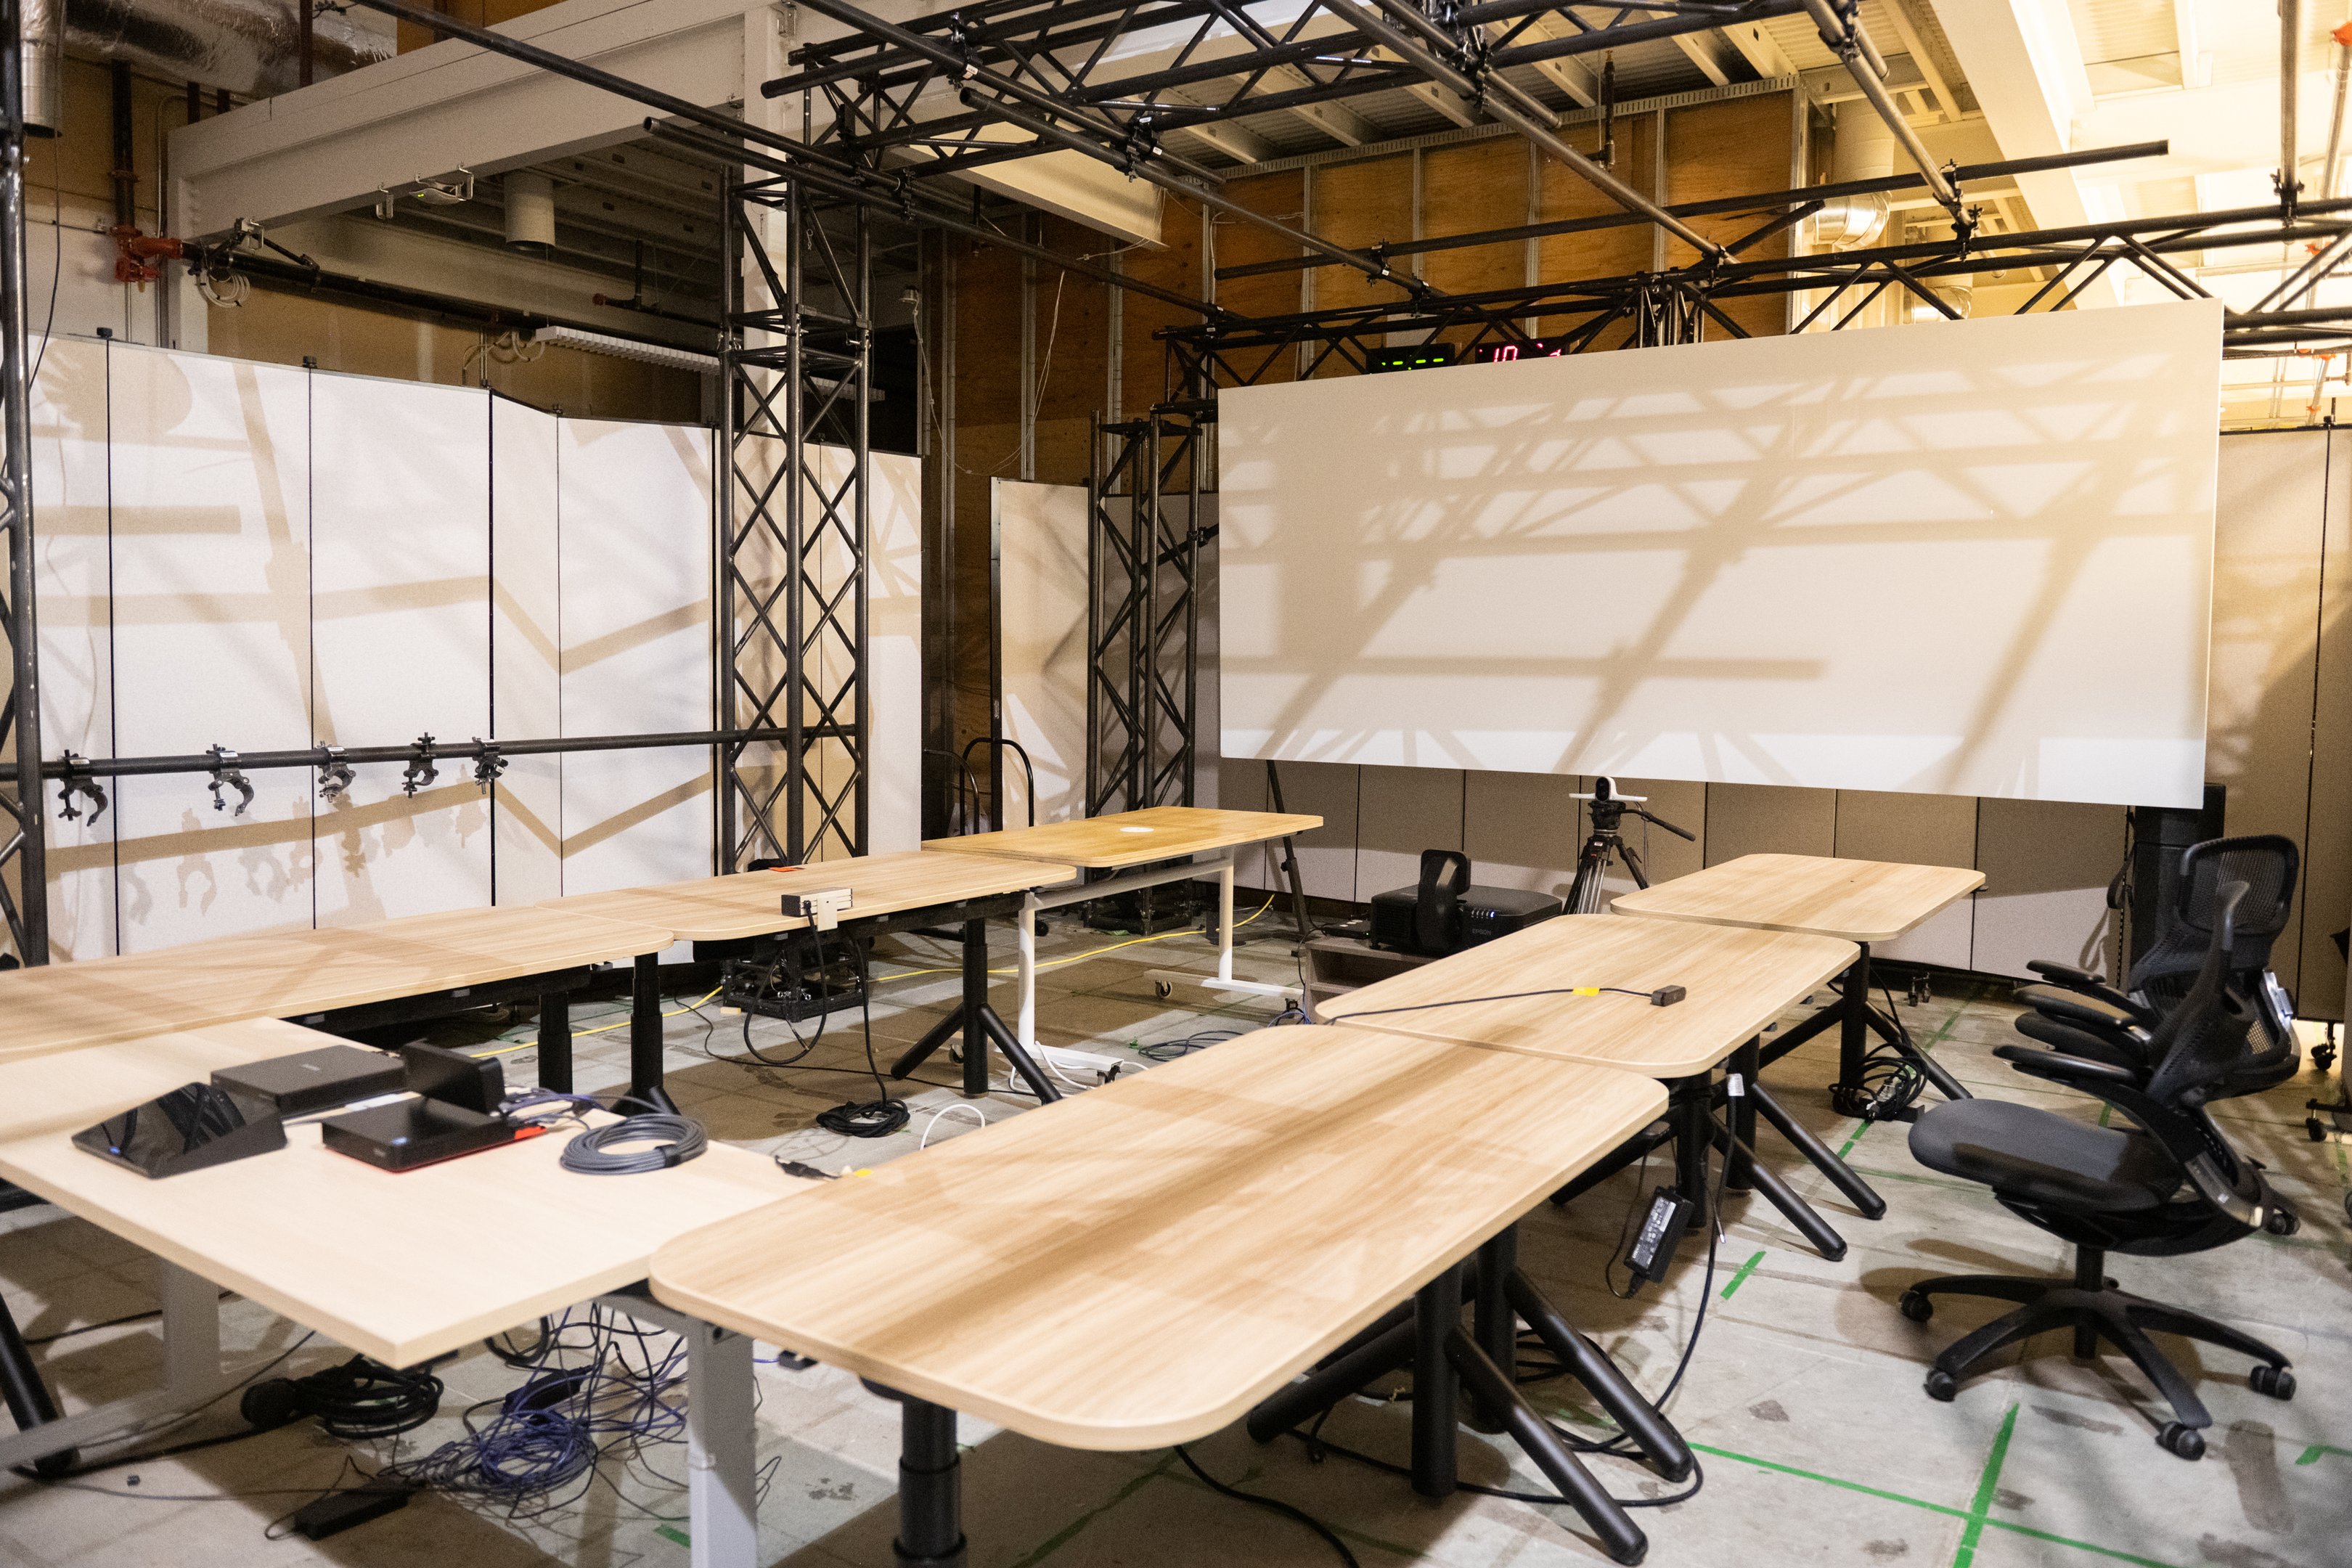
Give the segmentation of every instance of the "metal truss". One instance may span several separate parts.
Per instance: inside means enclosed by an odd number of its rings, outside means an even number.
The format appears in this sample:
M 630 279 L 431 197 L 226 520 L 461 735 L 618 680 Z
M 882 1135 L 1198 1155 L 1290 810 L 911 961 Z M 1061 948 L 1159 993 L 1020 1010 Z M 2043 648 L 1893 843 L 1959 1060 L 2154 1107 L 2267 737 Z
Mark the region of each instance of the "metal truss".
M 717 501 L 719 722 L 733 729 L 781 731 L 782 739 L 721 743 L 719 838 L 722 873 L 763 858 L 796 861 L 865 854 L 869 837 L 867 626 L 872 231 L 865 206 L 819 216 L 817 196 L 802 181 L 776 175 L 748 179 L 728 174 L 719 448 L 725 456 Z
M 2244 248 L 2316 247 L 2318 253 L 2252 310 L 2225 313 L 2225 353 L 2341 351 L 2352 341 L 2352 306 L 2292 309 L 2352 256 L 2352 199 L 2303 203 L 2291 219 L 2273 205 L 2011 234 L 1983 235 L 1841 252 L 1730 262 L 1494 290 L 1444 299 L 1379 303 L 1165 330 L 1171 355 L 1171 383 L 1202 397 L 1214 386 L 1255 384 L 1284 365 L 1311 375 L 1335 360 L 1360 370 L 1372 369 L 1374 350 L 1401 343 L 1448 342 L 1462 356 L 1506 343 L 1533 353 L 1577 353 L 1659 342 L 1750 335 L 1723 307 L 1738 299 L 1815 294 L 1797 328 L 1843 328 L 1891 289 L 1949 318 L 1960 313 L 1935 287 L 1997 270 L 2041 272 L 2042 282 L 2012 314 L 2062 310 L 2116 268 L 2139 273 L 2176 299 L 2207 297 L 2207 290 L 2172 258 Z M 1686 336 L 1658 336 L 1661 311 L 1695 318 L 1700 330 Z M 1793 201 L 1803 193 L 1783 193 L 1759 202 Z
M 23 965 L 44 965 L 48 958 L 46 845 L 41 794 L 41 743 L 31 474 L 30 376 L 27 363 L 24 184 L 25 135 L 24 58 L 18 40 L 24 19 L 20 0 L 0 0 L 0 531 L 5 534 L 8 573 L 0 595 L 0 620 L 10 653 L 5 697 L 0 697 L 0 752 L 9 758 L 5 784 L 0 784 L 0 915 L 5 917 L 13 959 Z
M 1193 803 L 1195 790 L 1200 552 L 1213 531 L 1201 518 L 1213 471 L 1213 405 L 1171 405 L 1136 421 L 1097 426 L 1089 476 L 1087 815 Z

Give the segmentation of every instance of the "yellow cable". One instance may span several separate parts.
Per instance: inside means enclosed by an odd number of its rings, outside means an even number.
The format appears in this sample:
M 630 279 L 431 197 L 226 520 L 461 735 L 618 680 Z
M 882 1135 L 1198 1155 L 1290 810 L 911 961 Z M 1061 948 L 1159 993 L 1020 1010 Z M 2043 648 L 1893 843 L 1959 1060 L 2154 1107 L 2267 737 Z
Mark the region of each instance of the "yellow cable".
M 1191 928 L 1185 930 L 1119 942 L 1079 954 L 1036 964 L 1037 971 L 1067 965 L 1127 947 L 1196 934 Z M 892 980 L 933 974 L 961 973 L 961 965 L 897 972 L 875 977 L 879 980 Z M 1258 910 L 1234 923 L 1235 931 L 1253 921 L 1269 910 L 1274 900 L 1271 896 Z M 994 976 L 1007 976 L 1019 973 L 1017 968 L 988 970 L 988 973 Z
M 723 987 L 723 983 L 703 997 L 683 1008 L 662 1014 L 663 1018 L 676 1017 L 695 1011 L 719 994 Z M 573 1038 L 607 1032 L 626 1026 L 635 1020 L 631 1016 L 615 1023 L 589 1029 L 571 1031 Z M 538 1042 L 534 1040 L 476 1054 L 475 1060 L 536 1047 Z

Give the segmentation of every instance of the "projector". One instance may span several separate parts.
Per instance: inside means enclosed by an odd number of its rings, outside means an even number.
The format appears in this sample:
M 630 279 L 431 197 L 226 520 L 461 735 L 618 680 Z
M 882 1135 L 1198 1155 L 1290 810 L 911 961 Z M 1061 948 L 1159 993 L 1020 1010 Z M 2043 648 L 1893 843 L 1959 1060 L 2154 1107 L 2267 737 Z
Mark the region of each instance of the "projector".
M 1564 911 L 1563 900 L 1541 893 L 1471 885 L 1471 861 L 1458 851 L 1424 850 L 1419 885 L 1377 894 L 1370 900 L 1370 939 L 1373 945 L 1412 953 L 1439 957 L 1507 935 Z

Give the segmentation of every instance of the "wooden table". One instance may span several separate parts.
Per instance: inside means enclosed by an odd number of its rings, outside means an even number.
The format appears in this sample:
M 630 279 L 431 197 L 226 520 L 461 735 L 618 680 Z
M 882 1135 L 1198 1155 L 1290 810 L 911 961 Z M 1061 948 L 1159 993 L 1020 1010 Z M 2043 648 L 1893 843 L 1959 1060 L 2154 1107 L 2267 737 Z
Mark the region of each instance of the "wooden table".
M 1263 993 L 1272 988 L 1235 981 L 1233 973 L 1234 849 L 1248 845 L 1281 838 L 1322 826 L 1319 816 L 1162 806 L 1043 826 L 924 841 L 925 850 L 963 854 L 996 854 L 1044 859 L 1091 870 L 1121 870 L 1125 874 L 1047 893 L 1028 892 L 1018 918 L 1020 1005 L 1014 1032 L 1024 1048 L 1035 1049 L 1036 919 L 1043 910 L 1214 873 L 1218 881 L 1219 962 L 1213 988 Z
M 1968 1097 L 1948 1072 L 1914 1047 L 1897 1018 L 1882 1018 L 1869 1005 L 1871 944 L 1900 937 L 1984 884 L 1984 873 L 1969 868 L 1760 853 L 1743 857 L 1614 900 L 1612 906 L 1620 914 L 1832 936 L 1859 944 L 1859 952 L 1844 980 L 1843 1000 L 1778 1040 L 1765 1058 L 1767 1066 L 1834 1024 L 1842 1027 L 1839 1084 L 1862 1092 L 1867 1033 L 1875 1030 L 1926 1074 L 1948 1099 Z
M 541 1082 L 570 1089 L 567 995 L 586 966 L 657 953 L 674 940 L 659 924 L 600 919 L 528 907 L 507 906 L 436 912 L 360 925 L 268 932 L 188 944 L 155 952 L 0 973 L 0 1061 L 256 1016 L 325 1022 L 327 1014 L 403 999 L 431 997 L 440 1012 L 525 993 L 555 999 L 541 1012 Z
M 955 1031 L 964 1035 L 964 1089 L 972 1096 L 987 1092 L 990 1044 L 998 1045 L 1043 1100 L 1060 1098 L 1049 1076 L 1038 1068 L 1029 1047 L 1013 1040 L 987 1003 L 986 919 L 992 914 L 1013 915 L 1017 906 L 1002 900 L 1077 875 L 1075 866 L 1030 857 L 967 853 L 948 856 L 912 851 L 877 857 L 847 858 L 785 869 L 759 870 L 637 889 L 563 897 L 541 907 L 585 916 L 653 922 L 698 942 L 743 942 L 808 929 L 808 920 L 781 912 L 783 894 L 846 888 L 853 898 L 844 922 L 868 936 L 906 926 L 961 925 L 964 938 L 964 1002 L 920 1047 L 901 1056 L 896 1071 L 902 1078 Z M 650 959 L 639 962 L 633 994 L 632 1092 L 643 1097 L 660 1093 L 662 1043 L 658 972 Z M 1024 1005 L 1034 998 L 1034 980 L 1024 992 Z
M 1754 1112 L 1759 1111 L 1870 1218 L 1884 1214 L 1884 1200 L 1756 1082 L 1762 1029 L 1792 1004 L 1856 961 L 1854 943 L 1822 936 L 1593 914 L 1559 916 L 1333 999 L 1320 1010 L 1327 1020 L 1642 1072 L 1672 1084 L 1675 1112 L 1664 1128 L 1594 1168 L 1568 1196 L 1670 1142 L 1675 1145 L 1678 1187 L 1704 1219 L 1710 1206 L 1708 1152 L 1718 1144 L 1732 1152 L 1725 1181 L 1737 1191 L 1752 1183 L 1828 1258 L 1841 1258 L 1847 1244 L 1816 1210 L 1768 1168 L 1736 1152 L 1754 1146 Z M 1655 1006 L 1647 994 L 1670 984 L 1685 987 L 1685 1001 Z M 1622 987 L 1639 994 L 1562 994 L 1570 987 Z M 1717 1123 L 1714 1108 L 1717 1098 L 1727 1101 L 1729 1124 Z M 1719 1086 L 1713 1075 L 1727 1064 L 1729 1077 Z M 1433 1008 L 1425 1004 L 1494 997 Z
M 152 1395 L 0 1439 L 0 1463 L 15 1464 L 216 1394 L 226 1383 L 220 1366 L 215 1286 L 233 1289 L 346 1346 L 398 1368 L 640 1281 L 657 1246 L 698 1226 L 777 1203 L 795 1187 L 768 1159 L 719 1143 L 677 1168 L 634 1176 L 583 1176 L 560 1168 L 563 1131 L 407 1173 L 391 1173 L 322 1148 L 315 1122 L 289 1127 L 285 1150 L 156 1181 L 72 1147 L 69 1132 L 224 1067 L 317 1047 L 325 1036 L 264 1018 L 0 1063 L 0 1175 L 152 1252 L 164 1263 L 168 1386 Z M 734 1542 L 733 1562 L 749 1568 L 756 1557 L 748 1510 L 752 1483 L 750 1342 L 685 1324 L 691 1353 L 701 1360 L 693 1403 L 698 1549 L 708 1520 L 715 1548 Z M 645 1311 L 667 1327 L 681 1321 L 648 1302 Z M 721 1391 L 707 1403 L 701 1388 L 722 1370 Z M 730 1523 L 723 1506 L 730 1493 L 743 1505 Z
M 1131 1449 L 1186 1441 L 1220 1428 L 1433 1280 L 1574 1173 L 1658 1116 L 1667 1100 L 1654 1081 L 1580 1064 L 1357 1028 L 1265 1029 L 1077 1098 L 681 1237 L 656 1252 L 650 1275 L 655 1296 L 682 1310 L 860 1373 L 908 1396 L 901 1552 L 954 1464 L 953 1412 L 963 1410 L 1046 1442 L 1092 1449 Z M 1437 1414 L 1442 1377 L 1419 1386 Z

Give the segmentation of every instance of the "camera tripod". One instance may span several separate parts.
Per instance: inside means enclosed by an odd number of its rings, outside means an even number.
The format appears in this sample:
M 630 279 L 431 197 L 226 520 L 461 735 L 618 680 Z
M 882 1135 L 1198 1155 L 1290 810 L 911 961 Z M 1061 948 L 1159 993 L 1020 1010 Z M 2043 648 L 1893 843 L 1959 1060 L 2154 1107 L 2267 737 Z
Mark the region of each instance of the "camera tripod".
M 1622 840 L 1621 825 L 1627 813 L 1693 843 L 1696 836 L 1651 813 L 1643 803 L 1647 798 L 1615 795 L 1611 776 L 1596 777 L 1593 794 L 1573 796 L 1589 804 L 1592 829 L 1580 852 L 1567 908 L 1569 913 L 1600 913 L 1603 908 L 1603 881 L 1612 855 L 1622 861 L 1638 888 L 1650 886 L 1642 859 Z

